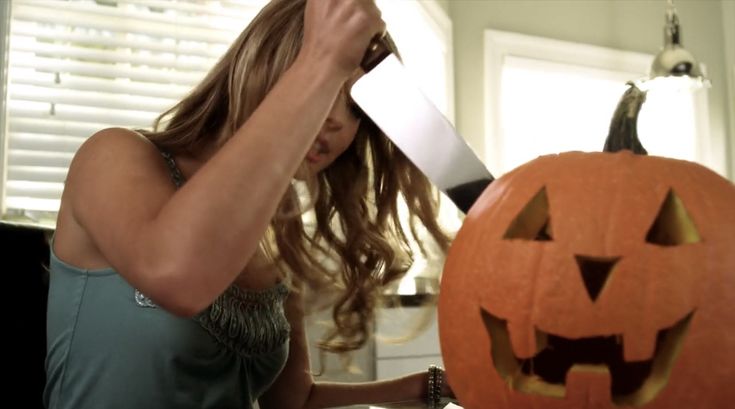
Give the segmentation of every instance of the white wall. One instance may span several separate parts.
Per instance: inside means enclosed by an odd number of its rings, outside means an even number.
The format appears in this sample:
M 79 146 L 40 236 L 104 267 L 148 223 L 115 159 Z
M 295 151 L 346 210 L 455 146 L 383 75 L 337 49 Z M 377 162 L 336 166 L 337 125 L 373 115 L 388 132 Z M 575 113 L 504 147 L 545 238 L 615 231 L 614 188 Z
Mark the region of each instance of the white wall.
M 729 115 L 729 132 L 730 154 L 731 165 L 730 170 L 731 179 L 735 177 L 735 1 L 731 0 L 721 0 L 722 8 L 723 36 L 724 40 L 725 60 L 725 64 L 728 87 L 728 94 L 725 102 L 729 107 L 728 111 Z
M 477 152 L 484 152 L 483 93 L 483 65 L 483 30 L 490 28 L 620 49 L 655 54 L 663 45 L 663 31 L 666 2 L 662 0 L 602 0 L 590 1 L 566 0 L 449 0 L 448 5 L 454 28 L 456 124 L 460 132 Z M 726 63 L 725 26 L 727 20 L 731 29 L 734 25 L 735 17 L 723 17 L 723 13 L 732 14 L 733 0 L 675 0 L 680 20 L 683 45 L 706 65 L 712 84 L 709 95 L 712 149 L 724 153 L 729 164 L 728 175 L 733 178 L 733 163 L 735 139 L 730 123 L 733 112 L 727 101 L 735 101 L 735 95 L 728 90 L 727 73 L 733 70 L 732 63 Z

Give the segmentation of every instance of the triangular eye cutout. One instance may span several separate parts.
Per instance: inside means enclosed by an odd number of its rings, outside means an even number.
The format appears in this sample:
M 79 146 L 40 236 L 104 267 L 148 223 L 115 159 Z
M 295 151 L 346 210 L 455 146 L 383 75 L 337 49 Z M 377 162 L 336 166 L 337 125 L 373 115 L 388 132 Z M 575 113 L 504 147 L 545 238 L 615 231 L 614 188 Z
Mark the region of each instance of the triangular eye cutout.
M 701 238 L 681 199 L 670 189 L 646 237 L 646 242 L 663 246 L 673 246 L 700 242 Z
M 550 220 L 548 200 L 545 188 L 543 186 L 524 207 L 511 223 L 506 232 L 503 239 L 517 239 L 541 241 L 549 241 L 553 239 Z

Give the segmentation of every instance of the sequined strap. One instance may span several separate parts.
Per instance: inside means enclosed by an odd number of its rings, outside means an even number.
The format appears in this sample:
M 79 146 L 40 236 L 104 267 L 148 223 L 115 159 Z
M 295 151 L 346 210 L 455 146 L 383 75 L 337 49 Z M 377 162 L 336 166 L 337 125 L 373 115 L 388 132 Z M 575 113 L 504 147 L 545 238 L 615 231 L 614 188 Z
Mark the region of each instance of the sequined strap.
M 172 180 L 177 188 L 180 188 L 184 184 L 185 180 L 180 170 L 176 164 L 172 154 L 162 148 L 158 148 L 161 154 L 165 160 L 170 172 Z
M 288 294 L 288 287 L 284 284 L 280 284 L 264 291 L 247 291 L 233 285 L 215 300 L 211 306 L 196 317 L 197 321 L 219 342 L 229 349 L 244 357 L 265 354 L 273 351 L 284 344 L 288 339 L 290 331 L 290 326 L 285 316 L 283 302 Z
M 283 301 L 288 294 L 288 287 L 282 283 L 263 291 L 247 291 L 233 284 L 205 310 L 195 318 L 218 342 L 243 357 L 247 357 L 270 352 L 281 346 L 289 339 L 290 327 L 283 309 Z M 184 184 L 185 180 L 171 153 L 159 147 L 160 152 L 166 162 L 175 185 L 178 189 Z M 155 307 L 152 301 L 136 290 L 136 302 L 143 307 Z

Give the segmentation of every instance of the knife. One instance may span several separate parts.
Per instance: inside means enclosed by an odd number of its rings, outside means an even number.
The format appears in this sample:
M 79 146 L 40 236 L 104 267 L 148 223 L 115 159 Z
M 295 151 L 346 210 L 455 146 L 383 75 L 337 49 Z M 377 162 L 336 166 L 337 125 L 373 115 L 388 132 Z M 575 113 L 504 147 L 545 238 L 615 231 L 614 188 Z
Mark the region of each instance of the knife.
M 402 64 L 386 45 L 393 41 L 387 33 L 372 41 L 360 65 L 365 73 L 351 88 L 351 98 L 365 113 L 427 178 L 453 201 L 460 210 L 466 214 L 479 196 L 494 178 L 482 162 L 433 103 L 422 93 Z

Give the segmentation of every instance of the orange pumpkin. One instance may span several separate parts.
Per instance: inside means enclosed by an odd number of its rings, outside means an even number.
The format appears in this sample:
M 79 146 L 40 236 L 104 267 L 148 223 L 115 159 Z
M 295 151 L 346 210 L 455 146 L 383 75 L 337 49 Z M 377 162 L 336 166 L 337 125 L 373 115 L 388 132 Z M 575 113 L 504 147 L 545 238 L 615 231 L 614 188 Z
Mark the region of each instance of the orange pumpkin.
M 692 162 L 620 152 L 616 153 L 568 153 L 540 157 L 499 178 L 487 188 L 469 212 L 449 252 L 442 278 L 438 309 L 441 348 L 449 381 L 462 406 L 468 409 L 503 408 L 723 408 L 735 405 L 735 250 L 735 185 L 711 171 Z

